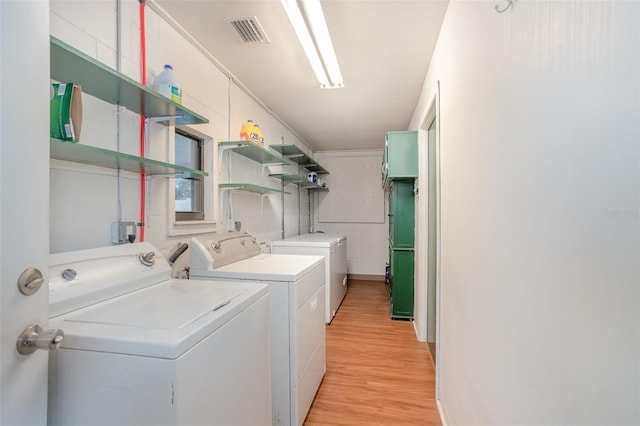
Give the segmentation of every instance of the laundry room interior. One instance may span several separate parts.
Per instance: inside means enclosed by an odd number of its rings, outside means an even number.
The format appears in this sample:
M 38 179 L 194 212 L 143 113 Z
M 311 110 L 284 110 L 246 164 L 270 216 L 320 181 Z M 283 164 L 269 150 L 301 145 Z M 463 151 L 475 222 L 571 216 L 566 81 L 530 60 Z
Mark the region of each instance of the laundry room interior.
M 171 0 L 8 0 L 0 2 L 0 137 L 2 377 L 0 381 L 0 424 L 248 424 L 532 424 L 640 424 L 640 2 L 561 0 L 322 0 L 213 1 Z M 315 39 L 312 8 L 324 15 L 341 75 L 319 51 L 320 71 L 305 51 L 296 21 Z M 309 38 L 314 55 L 323 42 Z

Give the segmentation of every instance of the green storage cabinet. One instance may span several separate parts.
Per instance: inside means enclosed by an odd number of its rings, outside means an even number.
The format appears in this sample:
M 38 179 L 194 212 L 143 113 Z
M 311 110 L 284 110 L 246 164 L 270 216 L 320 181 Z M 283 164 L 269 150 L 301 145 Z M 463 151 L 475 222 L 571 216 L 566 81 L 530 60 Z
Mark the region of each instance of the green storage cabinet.
M 389 197 L 389 237 L 393 248 L 414 248 L 415 211 L 414 208 L 414 181 L 399 181 L 393 180 L 390 186 Z
M 390 182 L 389 193 L 389 232 L 390 300 L 391 318 L 396 319 L 413 319 L 414 295 L 414 257 L 415 207 L 414 180 L 394 180 Z
M 413 319 L 414 297 L 414 250 L 400 250 L 390 249 L 390 311 L 392 319 Z
M 403 179 L 415 179 L 418 175 L 418 136 L 417 131 L 392 131 L 387 133 L 385 140 L 385 146 L 383 154 L 382 169 L 382 183 L 384 188 L 388 189 L 392 180 Z

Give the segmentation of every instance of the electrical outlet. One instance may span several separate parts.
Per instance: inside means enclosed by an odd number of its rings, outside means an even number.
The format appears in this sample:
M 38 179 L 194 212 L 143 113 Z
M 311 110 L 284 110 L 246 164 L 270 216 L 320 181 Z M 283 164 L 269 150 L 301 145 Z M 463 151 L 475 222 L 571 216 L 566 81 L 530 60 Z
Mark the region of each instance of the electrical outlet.
M 111 238 L 113 244 L 120 244 L 131 243 L 135 242 L 137 230 L 135 222 L 116 222 L 111 224 Z

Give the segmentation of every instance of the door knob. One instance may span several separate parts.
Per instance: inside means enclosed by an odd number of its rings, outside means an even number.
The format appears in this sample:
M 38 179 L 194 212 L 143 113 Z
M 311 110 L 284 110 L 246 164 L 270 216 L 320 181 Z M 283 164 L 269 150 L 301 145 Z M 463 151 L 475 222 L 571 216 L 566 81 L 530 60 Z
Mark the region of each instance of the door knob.
M 16 345 L 19 353 L 23 355 L 27 355 L 33 353 L 38 349 L 47 350 L 57 350 L 61 344 L 64 338 L 64 332 L 59 329 L 55 329 L 43 330 L 41 326 L 37 325 L 33 325 L 26 328 L 18 338 Z

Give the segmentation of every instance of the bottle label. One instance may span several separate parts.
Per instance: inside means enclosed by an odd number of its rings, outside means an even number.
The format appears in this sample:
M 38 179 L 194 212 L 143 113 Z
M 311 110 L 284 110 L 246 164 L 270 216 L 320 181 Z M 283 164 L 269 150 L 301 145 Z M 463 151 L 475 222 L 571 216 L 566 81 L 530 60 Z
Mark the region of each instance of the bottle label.
M 172 85 L 171 88 L 171 97 L 170 95 L 171 100 L 177 103 L 181 104 L 182 102 L 182 93 L 180 88 Z

